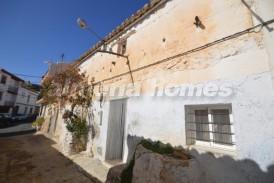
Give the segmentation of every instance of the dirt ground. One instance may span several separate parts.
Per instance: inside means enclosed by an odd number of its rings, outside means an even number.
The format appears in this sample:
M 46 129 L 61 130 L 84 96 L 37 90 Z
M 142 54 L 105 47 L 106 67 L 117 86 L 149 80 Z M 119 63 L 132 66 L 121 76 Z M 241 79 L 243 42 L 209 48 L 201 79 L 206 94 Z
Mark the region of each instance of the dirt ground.
M 86 176 L 79 171 L 76 167 L 73 162 L 68 159 L 60 153 L 54 148 L 51 146 L 55 143 L 42 135 L 33 135 L 31 134 L 29 135 L 0 138 L 0 183 L 98 183 L 98 181 Z

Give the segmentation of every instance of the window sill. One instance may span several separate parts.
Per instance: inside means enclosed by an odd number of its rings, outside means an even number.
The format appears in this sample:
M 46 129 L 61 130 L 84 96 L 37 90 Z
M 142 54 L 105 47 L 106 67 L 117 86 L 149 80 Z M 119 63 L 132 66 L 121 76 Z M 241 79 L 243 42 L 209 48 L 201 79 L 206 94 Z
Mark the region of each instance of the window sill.
M 220 156 L 228 155 L 232 157 L 236 157 L 236 149 L 231 147 L 232 148 L 228 147 L 229 148 L 224 147 L 220 147 L 204 145 L 193 145 L 189 146 L 190 151 L 191 150 L 194 149 L 198 151 L 200 153 L 210 152 L 214 154 L 219 157 Z

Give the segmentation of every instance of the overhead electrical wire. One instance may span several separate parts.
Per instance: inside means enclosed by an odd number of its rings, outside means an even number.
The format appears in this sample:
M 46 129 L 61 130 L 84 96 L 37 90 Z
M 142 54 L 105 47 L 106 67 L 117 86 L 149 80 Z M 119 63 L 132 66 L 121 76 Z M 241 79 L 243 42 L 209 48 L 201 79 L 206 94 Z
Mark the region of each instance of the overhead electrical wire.
M 25 74 L 13 73 L 15 75 L 24 77 L 35 78 L 42 78 L 42 76 L 38 76 L 30 75 Z

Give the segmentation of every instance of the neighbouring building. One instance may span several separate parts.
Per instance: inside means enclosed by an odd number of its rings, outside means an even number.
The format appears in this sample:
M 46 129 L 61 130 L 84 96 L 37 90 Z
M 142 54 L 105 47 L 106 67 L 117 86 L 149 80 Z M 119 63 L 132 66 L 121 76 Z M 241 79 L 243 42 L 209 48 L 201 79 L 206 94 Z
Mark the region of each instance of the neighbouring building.
M 39 93 L 36 91 L 31 90 L 25 87 L 20 87 L 18 90 L 18 94 L 15 105 L 16 113 L 19 114 L 29 115 L 38 114 L 39 112 L 39 104 L 37 104 L 37 98 L 38 100 Z
M 147 138 L 160 141 L 202 153 L 209 152 L 217 157 L 226 156 L 230 157 L 232 161 L 238 162 L 250 161 L 252 165 L 263 171 L 267 171 L 273 167 L 274 161 L 274 87 L 274 0 L 192 0 L 154 0 L 147 4 L 140 10 L 125 21 L 91 49 L 84 54 L 77 62 L 80 69 L 94 79 L 96 84 L 95 92 L 102 96 L 93 105 L 91 118 L 89 122 L 93 127 L 93 134 L 89 138 L 88 151 L 92 151 L 95 157 L 107 162 L 126 162 L 130 152 L 131 140 L 135 138 Z M 66 131 L 64 123 L 60 120 L 56 130 L 60 144 L 66 143 Z M 240 168 L 224 161 L 228 173 L 237 169 L 244 171 Z M 217 170 L 221 166 L 212 163 L 210 170 Z M 137 92 L 133 95 L 127 95 L 132 91 Z M 110 95 L 118 91 L 119 95 Z M 115 56 L 112 52 L 120 54 Z M 120 88 L 126 88 L 126 92 Z
M 39 106 L 36 102 L 40 91 L 36 91 L 30 87 L 30 85 L 20 78 L 9 72 L 4 69 L 0 69 L 0 113 L 7 113 L 11 115 L 33 115 L 38 114 L 39 110 Z

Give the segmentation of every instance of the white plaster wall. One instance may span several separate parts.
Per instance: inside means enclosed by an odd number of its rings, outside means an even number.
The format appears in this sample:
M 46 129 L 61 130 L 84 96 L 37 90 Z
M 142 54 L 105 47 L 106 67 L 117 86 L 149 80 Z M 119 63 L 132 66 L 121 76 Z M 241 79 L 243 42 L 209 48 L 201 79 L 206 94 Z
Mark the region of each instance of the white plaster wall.
M 92 152 L 95 154 L 93 155 L 103 161 L 105 160 L 106 149 L 107 139 L 108 123 L 109 105 L 109 101 L 103 101 L 103 106 L 101 109 L 100 105 L 100 101 L 99 103 L 98 101 L 94 103 L 93 108 L 93 119 L 90 119 L 89 122 L 90 125 L 94 125 L 95 127 L 96 132 L 95 137 L 94 139 L 91 139 L 92 134 L 90 132 L 89 137 L 89 142 L 88 147 L 92 148 Z M 100 119 L 99 112 L 101 111 L 103 112 L 102 121 L 100 125 Z
M 8 86 L 9 85 L 5 84 L 0 83 L 0 91 L 3 92 L 2 100 L 0 100 L 0 105 L 4 105 L 5 100 L 6 102 L 7 93 L 6 92 L 8 88 Z M 2 78 L 2 74 L 3 75 L 7 76 L 7 82 L 9 80 L 9 76 L 5 74 L 0 71 L 0 80 Z
M 233 153 L 236 159 L 250 159 L 255 161 L 264 171 L 269 165 L 274 164 L 274 156 L 271 154 L 274 149 L 273 133 L 274 125 L 273 108 L 274 102 L 271 75 L 268 65 L 268 57 L 265 49 L 258 49 L 252 48 L 238 55 L 224 58 L 217 64 L 212 67 L 199 70 L 190 70 L 184 77 L 192 78 L 194 85 L 212 82 L 217 84 L 228 83 L 234 86 L 234 96 L 226 98 L 186 98 L 176 97 L 178 98 L 158 97 L 154 98 L 148 97 L 134 97 L 128 99 L 127 107 L 124 148 L 125 147 L 123 160 L 126 161 L 128 155 L 127 142 L 127 135 L 149 138 L 153 140 L 159 140 L 166 143 L 170 143 L 176 146 L 186 146 L 185 133 L 185 106 L 196 104 L 232 104 L 232 109 L 235 122 L 236 140 L 236 151 Z M 109 102 L 105 101 L 101 110 L 98 102 L 94 104 L 94 122 L 99 124 L 98 117 L 98 112 L 103 109 L 103 121 L 101 126 L 99 126 L 99 133 L 92 142 L 94 146 L 94 152 L 97 157 L 104 160 L 107 139 Z M 195 77 L 196 72 L 203 73 L 211 73 L 211 80 Z M 103 150 L 100 156 L 97 152 L 97 146 Z M 208 151 L 215 151 L 213 148 Z
M 197 104 L 232 104 L 232 110 L 235 123 L 234 125 L 236 136 L 236 159 L 249 159 L 254 160 L 264 171 L 270 165 L 274 164 L 274 136 L 273 132 L 274 126 L 274 115 L 273 117 L 274 104 L 273 89 L 271 85 L 271 74 L 268 72 L 259 74 L 227 80 L 210 81 L 219 84 L 224 82 L 231 83 L 235 87 L 234 96 L 226 98 L 186 98 L 178 97 L 174 98 L 162 97 L 147 97 L 129 98 L 128 103 L 126 126 L 126 134 L 157 140 L 177 146 L 181 146 L 186 147 L 185 134 L 185 106 Z M 125 149 L 124 160 L 127 158 L 127 149 Z M 210 150 L 214 153 L 214 148 Z
M 37 105 L 36 102 L 38 95 L 38 93 L 35 93 L 31 91 L 24 88 L 20 87 L 18 91 L 18 93 L 16 101 L 18 103 L 26 104 L 31 105 Z M 30 97 L 29 102 L 27 101 L 28 97 L 29 95 Z
M 27 107 L 27 106 L 19 104 L 17 104 L 15 105 L 19 107 L 18 110 L 18 114 L 24 114 L 25 112 L 25 107 Z M 27 115 L 29 111 L 29 107 L 26 112 Z
M 4 94 L 3 98 L 3 102 L 15 102 L 16 100 L 16 95 L 9 93 L 6 91 Z
M 3 92 L 2 97 L 2 99 L 0 101 L 0 105 L 4 105 L 5 97 L 6 93 L 5 90 L 1 90 L 0 88 L 0 92 Z
M 218 84 L 229 83 L 233 85 L 234 93 L 233 97 L 223 98 L 184 98 L 178 97 L 174 98 L 164 97 L 136 97 L 128 99 L 127 108 L 124 145 L 124 155 L 123 160 L 126 161 L 128 155 L 127 142 L 127 135 L 149 138 L 153 140 L 159 140 L 173 145 L 186 147 L 185 132 L 185 106 L 197 104 L 232 104 L 233 117 L 235 122 L 234 127 L 236 135 L 236 144 L 235 159 L 239 160 L 248 159 L 252 160 L 258 164 L 262 170 L 266 170 L 267 167 L 274 164 L 274 136 L 273 132 L 274 126 L 274 118 L 273 114 L 274 106 L 274 102 L 273 89 L 271 83 L 271 73 L 266 71 L 261 73 L 240 77 L 236 77 L 228 79 L 221 79 L 209 82 Z M 103 121 L 100 127 L 100 132 L 97 137 L 93 140 L 93 144 L 97 147 L 102 148 L 102 154 L 98 155 L 94 149 L 95 156 L 104 160 L 107 137 L 107 128 L 108 120 L 109 102 L 105 102 L 103 109 Z M 215 149 L 210 149 L 211 152 L 215 152 Z
M 18 91 L 18 95 L 16 101 L 18 103 L 27 104 L 27 99 L 28 95 L 29 95 L 27 90 L 23 88 L 20 87 Z
M 0 101 L 0 105 L 5 105 L 3 104 L 7 101 L 15 102 L 16 98 L 16 96 L 14 96 L 14 95 L 7 92 L 9 86 L 18 86 L 18 82 L 16 82 L 9 76 L 11 75 L 8 75 L 0 71 L 0 80 L 2 76 L 3 75 L 7 77 L 7 79 L 5 84 L 0 83 L 0 91 L 4 92 L 3 93 L 2 100 Z
M 19 87 L 18 94 L 16 97 L 16 101 L 15 105 L 20 107 L 19 108 L 18 113 L 20 114 L 24 114 L 25 110 L 25 107 L 27 107 L 26 115 L 27 114 L 29 114 L 31 107 L 32 109 L 32 115 L 35 111 L 35 107 L 40 106 L 35 102 L 37 101 L 38 93 L 33 92 L 25 88 L 21 87 Z M 29 102 L 28 100 L 28 96 L 30 96 Z
M 271 38 L 265 43 L 260 42 L 260 32 L 243 41 L 239 39 L 227 41 L 224 45 L 213 47 L 214 51 L 207 50 L 201 51 L 201 55 L 188 55 L 186 60 L 197 59 L 197 63 L 190 68 L 183 68 L 177 71 L 161 72 L 160 66 L 154 70 L 144 71 L 134 74 L 134 78 L 141 82 L 146 82 L 150 79 L 155 79 L 160 82 L 173 82 L 183 84 L 191 83 L 195 84 L 213 82 L 219 84 L 225 82 L 232 83 L 236 89 L 234 97 L 226 98 L 159 98 L 141 97 L 128 99 L 126 119 L 124 150 L 124 162 L 128 154 L 126 138 L 128 134 L 158 140 L 175 145 L 185 146 L 185 106 L 196 104 L 220 104 L 225 103 L 232 104 L 232 109 L 235 122 L 236 140 L 235 159 L 249 159 L 253 160 L 265 171 L 269 165 L 274 164 L 274 135 L 273 131 L 274 127 L 273 110 L 274 100 L 270 67 L 273 42 Z M 244 7 L 240 0 L 230 1 L 188 1 L 174 0 L 142 22 L 133 28 L 137 32 L 128 38 L 128 53 L 134 69 L 178 53 L 185 51 L 243 30 L 252 26 L 250 11 Z M 97 80 L 104 79 L 129 70 L 120 57 L 114 69 L 111 63 L 113 56 L 97 53 L 81 65 L 81 69 Z M 100 109 L 98 102 L 94 104 L 94 119 L 90 120 L 98 126 L 98 133 L 94 139 L 90 139 L 89 147 L 93 148 L 94 155 L 104 161 L 107 140 L 109 103 L 105 101 L 102 109 Z M 196 15 L 200 16 L 207 27 L 204 32 L 193 27 L 193 19 Z M 274 0 L 266 0 L 262 10 L 269 9 Z M 97 113 L 103 109 L 103 122 L 100 126 Z M 210 65 L 202 66 L 207 60 L 211 60 Z M 162 43 L 162 38 L 167 38 L 166 43 Z M 119 83 L 119 78 L 110 82 Z M 148 71 L 156 75 L 147 75 Z M 108 71 L 112 67 L 112 74 Z M 173 24 L 167 24 L 173 20 Z M 101 153 L 97 152 L 99 147 Z M 202 7 L 203 3 L 208 4 Z
M 264 21 L 268 21 L 274 19 L 274 9 L 273 11 L 274 4 L 274 0 L 255 0 L 254 2 L 253 9 L 258 16 Z M 269 58 L 269 64 L 271 68 L 272 74 L 273 86 L 274 84 L 274 24 L 272 23 L 266 28 L 265 26 L 263 29 L 264 37 L 265 47 L 267 51 Z M 254 22 L 258 23 L 259 22 L 257 18 L 253 16 L 253 18 Z

